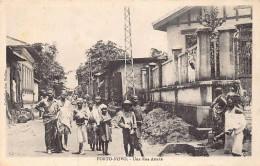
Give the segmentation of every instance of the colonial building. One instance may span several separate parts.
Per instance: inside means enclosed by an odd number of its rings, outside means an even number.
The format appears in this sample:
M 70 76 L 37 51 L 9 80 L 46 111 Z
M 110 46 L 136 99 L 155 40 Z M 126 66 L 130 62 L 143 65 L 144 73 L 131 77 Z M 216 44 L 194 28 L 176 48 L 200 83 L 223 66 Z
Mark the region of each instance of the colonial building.
M 152 24 L 154 29 L 166 32 L 168 43 L 168 52 L 169 60 L 158 66 L 150 66 L 148 70 L 148 76 L 152 76 L 153 80 L 147 82 L 150 101 L 156 103 L 172 103 L 177 114 L 187 121 L 195 126 L 202 127 L 210 126 L 210 112 L 209 106 L 215 97 L 214 91 L 216 87 L 222 87 L 227 94 L 232 86 L 236 92 L 243 89 L 247 90 L 250 97 L 252 93 L 252 6 L 205 7 L 193 6 L 187 6 L 179 8 L 156 21 Z
M 118 59 L 116 60 L 110 61 L 107 67 L 106 68 L 106 72 L 102 73 L 97 73 L 94 77 L 93 85 L 93 89 L 94 95 L 100 94 L 103 99 L 108 102 L 115 102 L 116 105 L 119 104 L 121 105 L 121 101 L 125 99 L 127 95 L 132 95 L 128 92 L 126 92 L 126 90 L 125 86 L 129 87 L 133 87 L 132 83 L 126 82 L 125 75 L 125 60 L 123 59 Z M 162 63 L 162 62 L 166 61 L 165 57 L 161 58 L 153 57 L 145 57 L 143 58 L 133 58 L 134 83 L 135 90 L 136 94 L 140 96 L 142 99 L 142 92 L 144 84 L 143 82 L 144 82 L 142 75 L 144 74 L 142 70 L 145 70 L 145 66 L 149 65 L 149 63 L 156 64 Z M 131 65 L 127 63 L 127 68 L 131 67 Z
M 19 107 L 30 108 L 30 105 L 38 101 L 38 88 L 37 90 L 38 81 L 34 79 L 34 65 L 36 62 L 41 60 L 39 55 L 29 44 L 14 38 L 7 36 L 6 56 L 7 62 L 6 71 L 7 71 L 6 75 L 7 91 L 12 106 L 16 106 L 18 103 Z

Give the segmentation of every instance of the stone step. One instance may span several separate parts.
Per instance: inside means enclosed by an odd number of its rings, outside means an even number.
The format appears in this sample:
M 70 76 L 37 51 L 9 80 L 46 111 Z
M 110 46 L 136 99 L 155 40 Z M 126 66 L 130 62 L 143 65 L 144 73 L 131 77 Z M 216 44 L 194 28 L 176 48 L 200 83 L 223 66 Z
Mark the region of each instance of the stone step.
M 163 156 L 180 155 L 186 155 L 188 154 L 192 156 L 209 156 L 209 155 L 205 147 L 200 145 L 199 143 L 194 143 L 196 142 L 190 143 L 182 142 L 184 143 L 172 143 L 166 144 L 164 148 L 158 155 L 159 156 Z

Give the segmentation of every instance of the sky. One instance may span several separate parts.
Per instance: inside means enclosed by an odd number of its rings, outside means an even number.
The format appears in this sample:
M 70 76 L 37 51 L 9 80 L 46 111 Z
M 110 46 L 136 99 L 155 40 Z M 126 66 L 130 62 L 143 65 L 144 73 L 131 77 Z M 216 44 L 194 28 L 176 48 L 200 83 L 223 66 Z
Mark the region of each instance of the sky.
M 152 23 L 177 7 L 173 2 L 170 2 L 162 4 L 157 2 L 148 2 L 144 1 L 140 2 L 129 3 L 97 1 L 98 2 L 90 1 L 33 1 L 29 0 L 22 3 L 13 2 L 6 5 L 6 33 L 7 35 L 31 44 L 39 42 L 44 43 L 56 43 L 59 53 L 56 60 L 64 67 L 65 71 L 76 70 L 80 64 L 86 62 L 85 51 L 88 49 L 99 40 L 107 41 L 109 40 L 115 42 L 124 49 L 124 6 L 129 4 L 131 13 L 131 24 L 133 53 L 133 57 L 148 57 L 151 48 L 156 48 L 163 51 L 167 51 L 167 39 L 166 32 L 164 32 L 153 30 Z M 77 82 L 75 79 L 75 72 L 71 72 L 68 76 L 67 86 L 71 88 L 77 86 Z

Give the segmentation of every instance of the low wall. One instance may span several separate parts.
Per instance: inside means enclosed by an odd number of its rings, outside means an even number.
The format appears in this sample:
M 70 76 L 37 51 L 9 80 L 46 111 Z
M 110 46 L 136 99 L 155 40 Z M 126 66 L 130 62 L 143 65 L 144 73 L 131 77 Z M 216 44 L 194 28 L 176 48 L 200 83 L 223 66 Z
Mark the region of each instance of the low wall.
M 214 90 L 218 87 L 222 87 L 225 94 L 230 91 L 230 87 L 236 86 L 237 88 L 241 81 L 235 80 L 211 80 L 209 81 L 203 81 L 172 86 L 154 89 L 149 92 L 145 92 L 149 99 L 149 94 L 151 101 L 147 101 L 151 104 L 149 105 L 150 109 L 158 107 L 165 109 L 163 110 L 171 111 L 188 123 L 196 127 L 203 128 L 207 128 L 212 126 L 212 119 L 211 121 L 212 114 L 209 106 L 215 97 Z

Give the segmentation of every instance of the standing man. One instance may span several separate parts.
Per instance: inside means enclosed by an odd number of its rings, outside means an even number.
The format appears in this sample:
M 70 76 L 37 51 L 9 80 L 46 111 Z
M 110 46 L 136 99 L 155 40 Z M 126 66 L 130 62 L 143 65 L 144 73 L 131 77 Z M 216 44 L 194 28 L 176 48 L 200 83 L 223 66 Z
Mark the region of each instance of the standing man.
M 135 115 L 131 110 L 132 104 L 129 100 L 125 100 L 122 106 L 123 107 L 123 111 L 119 112 L 119 119 L 118 126 L 122 128 L 123 138 L 124 149 L 125 151 L 126 156 L 134 156 L 134 141 L 133 141 L 135 130 L 137 127 L 136 123 L 136 119 Z M 130 150 L 128 154 L 128 145 L 130 146 Z
M 62 150 L 68 151 L 67 144 L 68 146 L 68 135 L 71 134 L 71 130 L 72 116 L 72 109 L 70 101 L 66 99 L 66 95 L 64 91 L 61 95 L 60 100 L 60 110 L 57 116 L 58 120 L 57 123 L 58 127 L 58 131 L 61 135 L 62 136 L 63 134 L 64 139 L 64 143 L 62 147 L 64 149 Z M 61 139 L 62 141 L 62 138 Z
M 61 142 L 60 141 L 60 137 L 57 131 L 57 115 L 60 110 L 59 103 L 59 102 L 54 99 L 54 97 L 53 90 L 51 89 L 47 91 L 48 97 L 48 98 L 42 100 L 37 104 L 36 104 L 35 108 L 39 110 L 39 108 L 43 108 L 44 110 L 43 116 L 43 120 L 45 127 L 45 138 L 46 150 L 49 155 L 50 153 L 51 155 L 52 151 L 58 152 L 61 152 L 62 148 Z
M 135 149 L 138 149 L 136 150 L 140 151 L 140 153 L 143 158 L 144 155 L 142 149 L 141 136 L 142 132 L 141 127 L 143 122 L 142 111 L 141 107 L 138 104 L 138 97 L 139 96 L 135 95 L 131 97 L 133 105 L 132 108 L 132 110 L 135 115 L 137 124 L 137 128 L 135 133 L 134 136 L 134 143 Z
M 97 151 L 101 151 L 102 141 L 101 143 L 100 132 L 100 124 L 101 112 L 100 108 L 101 102 L 101 98 L 100 96 L 96 96 L 95 101 L 95 105 L 93 107 L 93 113 L 95 116 L 96 121 L 97 125 L 96 130 L 96 149 Z
M 94 113 L 96 112 L 93 112 L 93 101 L 91 100 L 90 99 L 88 103 L 88 107 L 87 111 L 88 115 L 87 132 L 88 140 L 88 144 L 90 144 L 90 148 L 92 149 L 93 152 L 95 150 L 96 140 L 96 128 L 97 124 L 96 120 L 98 116 L 98 115 Z
M 77 101 L 77 108 L 74 110 L 73 115 L 73 120 L 75 120 L 78 127 L 77 132 L 78 139 L 79 145 L 79 154 L 84 155 L 83 144 L 87 139 L 87 133 L 86 131 L 85 120 L 89 119 L 87 117 L 87 112 L 83 107 L 83 100 L 82 98 L 78 98 Z

